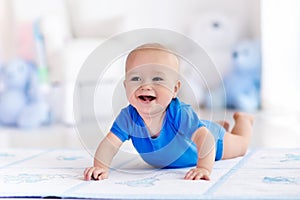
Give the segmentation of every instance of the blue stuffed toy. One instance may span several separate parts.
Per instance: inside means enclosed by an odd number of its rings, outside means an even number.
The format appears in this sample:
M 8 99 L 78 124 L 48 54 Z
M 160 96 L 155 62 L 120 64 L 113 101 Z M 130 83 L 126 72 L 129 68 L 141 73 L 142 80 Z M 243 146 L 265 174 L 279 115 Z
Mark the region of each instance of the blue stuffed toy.
M 0 70 L 0 79 L 2 82 L 2 88 L 0 91 L 0 125 L 13 126 L 24 128 L 35 128 L 41 125 L 50 123 L 51 119 L 50 107 L 48 103 L 44 100 L 42 93 L 39 89 L 39 82 L 36 68 L 31 64 L 22 60 L 17 59 L 10 62 L 7 66 L 3 66 Z
M 245 111 L 254 111 L 260 108 L 260 103 L 261 76 L 261 50 L 260 43 L 256 41 L 246 40 L 239 43 L 234 49 L 232 55 L 233 66 L 232 70 L 224 79 L 224 86 L 226 94 L 226 107 Z

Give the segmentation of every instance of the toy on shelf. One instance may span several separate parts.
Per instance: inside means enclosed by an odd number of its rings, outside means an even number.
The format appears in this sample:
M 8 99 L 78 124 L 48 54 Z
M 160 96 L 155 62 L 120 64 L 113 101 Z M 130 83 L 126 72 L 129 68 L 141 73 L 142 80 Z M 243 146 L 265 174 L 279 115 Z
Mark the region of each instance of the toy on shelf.
M 0 79 L 2 82 L 2 90 L 0 90 L 0 125 L 13 126 L 24 128 L 35 128 L 42 125 L 49 124 L 51 121 L 51 117 L 50 106 L 45 100 L 41 91 L 40 92 L 38 76 L 36 68 L 28 62 L 18 59 L 16 59 L 8 63 L 8 65 L 2 67 L 0 73 Z
M 191 30 L 190 36 L 199 46 L 203 48 L 211 59 L 220 74 L 226 74 L 231 68 L 232 63 L 231 55 L 231 51 L 234 46 L 238 41 L 240 34 L 241 30 L 235 18 L 232 17 L 227 14 L 218 12 L 208 11 L 198 16 Z M 208 89 L 210 89 L 218 87 L 221 81 L 215 73 L 215 70 L 213 70 L 204 63 L 201 68 L 201 72 L 206 75 L 205 80 L 207 84 Z
M 208 11 L 201 13 L 195 20 L 190 30 L 189 36 L 201 47 L 205 50 L 211 60 L 209 64 L 203 58 L 203 63 L 198 64 L 198 68 L 203 76 L 194 78 L 195 79 L 194 83 L 197 93 L 199 93 L 198 103 L 202 106 L 211 107 L 223 107 L 224 103 L 219 100 L 219 96 L 224 96 L 224 91 L 219 90 L 220 85 L 222 82 L 221 75 L 228 73 L 232 67 L 231 50 L 238 41 L 242 31 L 239 24 L 235 18 L 226 13 L 217 12 L 208 10 Z M 191 77 L 196 76 L 190 70 L 186 73 Z M 197 54 L 199 52 L 191 52 Z M 217 70 L 219 74 L 215 74 Z
M 232 52 L 232 58 L 233 66 L 232 70 L 228 75 L 224 77 L 224 86 L 226 94 L 226 106 L 230 108 L 237 109 L 245 111 L 254 111 L 260 108 L 260 103 L 261 76 L 261 49 L 259 41 L 247 40 L 239 42 Z

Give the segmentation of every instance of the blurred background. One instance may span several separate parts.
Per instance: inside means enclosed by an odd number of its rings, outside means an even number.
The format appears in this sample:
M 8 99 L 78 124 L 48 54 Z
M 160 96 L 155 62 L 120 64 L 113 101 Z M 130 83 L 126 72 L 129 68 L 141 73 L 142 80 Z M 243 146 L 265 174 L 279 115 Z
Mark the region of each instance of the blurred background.
M 93 147 L 99 142 L 99 134 L 86 127 L 86 135 L 77 135 L 73 114 L 74 88 L 79 87 L 79 94 L 74 97 L 84 102 L 88 98 L 94 98 L 91 84 L 88 80 L 76 85 L 76 79 L 81 66 L 90 54 L 103 42 L 113 36 L 124 32 L 142 28 L 159 28 L 177 32 L 193 40 L 205 50 L 218 71 L 219 75 L 212 74 L 200 81 L 185 60 L 182 60 L 182 72 L 188 81 L 189 86 L 193 92 L 193 99 L 189 99 L 191 95 L 182 90 L 181 96 L 194 106 L 201 108 L 199 115 L 203 117 L 210 117 L 213 110 L 215 117 L 232 121 L 231 115 L 236 110 L 251 112 L 257 117 L 252 147 L 299 147 L 300 139 L 300 2 L 296 0 L 213 0 L 209 1 L 203 0 L 142 0 L 112 1 L 94 0 L 0 0 L 0 147 L 77 147 L 88 144 Z M 98 118 L 108 124 L 101 131 L 106 132 L 113 117 L 111 112 L 116 91 L 123 75 L 124 60 L 120 58 L 114 62 L 101 81 L 101 86 L 95 96 L 105 102 L 97 106 L 95 111 Z M 80 122 L 88 124 L 89 113 L 82 110 L 80 114 Z M 209 69 L 204 65 L 199 68 L 206 74 Z

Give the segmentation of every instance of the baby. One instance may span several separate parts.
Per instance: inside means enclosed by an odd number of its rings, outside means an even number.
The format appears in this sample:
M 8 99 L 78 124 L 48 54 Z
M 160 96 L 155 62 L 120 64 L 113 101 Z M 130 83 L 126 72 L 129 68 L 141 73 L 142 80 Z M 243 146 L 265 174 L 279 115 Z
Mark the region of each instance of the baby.
M 200 120 L 197 115 L 190 106 L 180 101 L 177 95 L 180 89 L 179 72 L 179 61 L 177 56 L 161 44 L 143 44 L 130 52 L 126 60 L 124 85 L 127 98 L 130 104 L 122 110 L 115 120 L 109 132 L 99 145 L 96 151 L 94 159 L 94 166 L 85 169 L 84 174 L 84 180 L 100 180 L 108 178 L 110 165 L 115 155 L 124 141 L 131 139 L 133 145 L 144 161 L 153 166 L 159 168 L 167 168 L 194 167 L 185 174 L 184 179 L 190 180 L 209 179 L 215 161 L 223 159 L 233 158 L 244 155 L 246 153 L 252 133 L 253 125 L 253 116 L 245 113 L 237 112 L 233 116 L 235 124 L 230 133 L 228 130 L 230 125 L 226 122 L 220 124 L 205 120 Z

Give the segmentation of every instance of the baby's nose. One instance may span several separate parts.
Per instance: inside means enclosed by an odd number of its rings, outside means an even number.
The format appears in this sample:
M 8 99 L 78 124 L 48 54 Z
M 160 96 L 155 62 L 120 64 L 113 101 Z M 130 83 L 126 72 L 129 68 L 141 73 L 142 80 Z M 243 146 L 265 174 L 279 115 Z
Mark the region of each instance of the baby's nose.
M 152 88 L 151 84 L 149 83 L 144 83 L 146 84 L 142 84 L 141 87 L 142 90 L 151 90 Z

